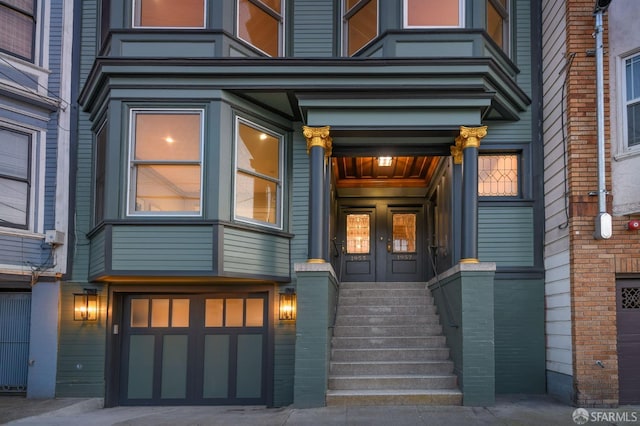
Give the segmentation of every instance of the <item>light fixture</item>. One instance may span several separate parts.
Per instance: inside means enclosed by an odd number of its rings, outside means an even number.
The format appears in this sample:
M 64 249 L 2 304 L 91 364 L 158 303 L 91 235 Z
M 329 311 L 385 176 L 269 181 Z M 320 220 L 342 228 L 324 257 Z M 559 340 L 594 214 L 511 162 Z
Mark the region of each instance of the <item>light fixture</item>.
M 295 321 L 297 316 L 297 296 L 294 289 L 290 288 L 287 288 L 284 293 L 279 293 L 279 320 L 288 320 Z
M 381 167 L 386 167 L 391 166 L 393 158 L 394 157 L 384 156 L 382 157 L 378 157 L 378 166 Z
M 594 13 L 597 13 L 601 11 L 604 12 L 609 6 L 612 0 L 596 0 L 595 5 Z
M 98 316 L 98 297 L 96 289 L 89 289 L 85 288 L 83 293 L 78 294 L 74 294 L 74 321 L 96 321 Z

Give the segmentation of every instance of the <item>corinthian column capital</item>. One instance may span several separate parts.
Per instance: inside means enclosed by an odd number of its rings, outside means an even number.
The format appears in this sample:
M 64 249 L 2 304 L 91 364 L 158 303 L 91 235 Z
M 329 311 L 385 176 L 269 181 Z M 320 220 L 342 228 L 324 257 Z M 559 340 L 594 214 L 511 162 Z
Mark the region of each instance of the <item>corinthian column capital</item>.
M 487 126 L 476 127 L 472 127 L 460 126 L 460 137 L 462 141 L 462 149 L 474 147 L 477 148 L 480 146 L 480 140 L 487 135 Z
M 332 139 L 330 135 L 330 126 L 319 127 L 315 127 L 303 126 L 303 134 L 307 141 L 307 154 L 309 154 L 310 149 L 315 146 L 319 146 L 325 150 L 325 156 L 329 157 L 331 155 L 332 147 Z

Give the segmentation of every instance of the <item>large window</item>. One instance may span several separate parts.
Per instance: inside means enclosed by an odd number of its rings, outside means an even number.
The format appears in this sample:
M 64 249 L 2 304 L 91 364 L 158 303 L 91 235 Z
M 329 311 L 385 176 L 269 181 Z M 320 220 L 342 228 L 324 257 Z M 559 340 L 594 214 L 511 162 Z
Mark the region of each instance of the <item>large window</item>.
M 35 21 L 35 0 L 0 0 L 0 50 L 21 58 L 32 61 L 34 57 Z
M 133 110 L 131 120 L 130 180 L 129 187 L 129 214 L 162 215 L 201 215 L 202 172 L 203 110 Z
M 508 42 L 509 38 L 509 0 L 487 0 L 487 32 L 494 42 L 500 46 L 504 51 L 508 52 L 509 46 Z
M 490 197 L 516 197 L 520 195 L 519 186 L 519 156 L 516 154 L 508 154 L 484 155 L 478 156 L 478 195 Z
M 378 4 L 377 0 L 344 0 L 343 5 L 343 18 L 344 28 L 345 48 L 348 56 L 352 56 L 378 35 Z
M 133 27 L 185 28 L 205 28 L 205 0 L 134 0 L 133 4 L 134 10 L 133 16 L 134 20 Z
M 464 10 L 463 6 L 464 2 L 460 0 L 404 0 L 404 24 L 405 28 L 413 28 L 436 27 L 444 28 L 453 27 L 462 27 L 464 20 Z
M 258 49 L 272 57 L 282 56 L 283 24 L 283 8 L 281 0 L 238 0 L 238 36 Z
M 625 128 L 626 134 L 626 142 L 628 148 L 635 148 L 640 147 L 640 53 L 625 60 L 625 76 L 624 80 L 626 92 L 625 99 L 625 106 L 624 113 L 626 124 Z
M 281 227 L 281 219 L 283 166 L 282 162 L 283 150 L 283 142 L 282 137 L 239 118 L 236 127 L 236 163 L 235 186 L 235 215 L 236 219 L 272 225 Z
M 0 128 L 0 226 L 6 226 L 25 229 L 28 227 L 28 213 L 31 184 L 30 180 L 31 166 L 31 136 L 5 128 Z

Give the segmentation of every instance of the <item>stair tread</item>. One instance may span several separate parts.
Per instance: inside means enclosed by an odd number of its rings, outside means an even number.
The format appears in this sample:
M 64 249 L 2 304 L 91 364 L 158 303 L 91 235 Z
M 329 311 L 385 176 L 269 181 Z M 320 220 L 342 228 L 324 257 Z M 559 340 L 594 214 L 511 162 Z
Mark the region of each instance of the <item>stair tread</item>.
M 369 389 L 355 390 L 327 390 L 327 395 L 401 395 L 414 394 L 431 395 L 438 394 L 459 395 L 463 395 L 460 390 L 452 388 L 446 388 L 444 389 L 377 389 L 373 390 Z
M 356 375 L 330 375 L 329 378 L 332 379 L 354 379 L 358 380 L 367 379 L 413 379 L 411 378 L 422 379 L 428 378 L 433 379 L 446 378 L 457 377 L 452 373 L 450 374 L 385 374 Z

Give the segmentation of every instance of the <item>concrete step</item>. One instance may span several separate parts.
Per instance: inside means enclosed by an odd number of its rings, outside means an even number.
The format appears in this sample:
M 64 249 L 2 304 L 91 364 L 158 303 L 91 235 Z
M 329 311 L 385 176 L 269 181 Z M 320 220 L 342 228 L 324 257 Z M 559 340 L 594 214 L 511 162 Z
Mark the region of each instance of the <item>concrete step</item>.
M 340 289 L 340 297 L 381 297 L 385 298 L 394 297 L 431 297 L 430 292 L 424 288 L 416 289 L 393 289 L 373 288 L 369 289 L 361 288 L 350 288 L 346 289 Z
M 462 393 L 457 390 L 432 390 L 412 389 L 398 390 L 391 389 L 389 390 L 329 390 L 326 395 L 326 402 L 328 406 L 334 406 L 357 405 L 365 406 L 380 405 L 461 405 L 462 401 Z
M 340 289 L 367 288 L 374 289 L 378 288 L 397 289 L 425 289 L 427 284 L 423 281 L 421 282 L 340 282 Z
M 392 349 L 331 349 L 331 360 L 338 362 L 346 362 L 351 361 L 355 362 L 372 361 L 420 361 L 447 360 L 449 357 L 449 348 L 396 348 Z
M 439 374 L 444 375 L 453 373 L 453 362 L 449 360 L 436 360 L 432 361 L 380 361 L 358 362 L 330 362 L 330 374 L 333 376 L 342 375 L 346 376 L 369 375 L 392 375 L 415 374 L 420 375 Z
M 359 376 L 329 376 L 329 388 L 333 390 L 373 390 L 396 389 L 455 389 L 457 382 L 457 377 L 454 375 L 417 375 L 413 375 Z
M 346 326 L 350 325 L 354 326 L 361 325 L 416 325 L 439 324 L 439 316 L 435 315 L 422 316 L 408 315 L 372 315 L 368 316 L 358 315 L 338 315 L 336 318 L 335 326 Z
M 372 306 L 364 306 L 349 304 L 351 305 L 339 305 L 337 311 L 337 315 L 390 315 L 400 313 L 404 315 L 409 315 L 420 316 L 437 314 L 437 310 L 435 304 L 404 306 L 380 306 L 376 305 Z
M 413 325 L 339 325 L 334 328 L 334 337 L 346 337 L 350 336 L 357 337 L 370 337 L 393 336 L 428 336 L 442 334 L 442 325 L 434 323 L 429 324 Z
M 440 334 L 433 336 L 412 336 L 372 337 L 334 337 L 332 340 L 332 347 L 335 349 L 354 349 L 377 348 L 408 348 L 419 347 L 442 348 L 446 347 L 446 338 Z
M 385 297 L 371 297 L 367 296 L 357 297 L 348 297 L 340 296 L 338 302 L 339 305 L 377 306 L 391 306 L 395 307 L 400 306 L 418 306 L 433 305 L 433 299 L 428 296 L 404 297 L 392 297 L 388 295 Z

